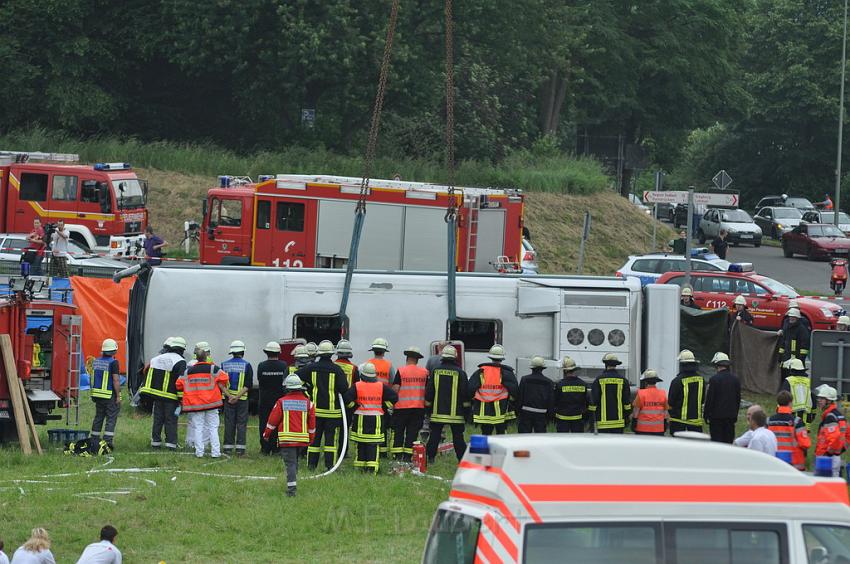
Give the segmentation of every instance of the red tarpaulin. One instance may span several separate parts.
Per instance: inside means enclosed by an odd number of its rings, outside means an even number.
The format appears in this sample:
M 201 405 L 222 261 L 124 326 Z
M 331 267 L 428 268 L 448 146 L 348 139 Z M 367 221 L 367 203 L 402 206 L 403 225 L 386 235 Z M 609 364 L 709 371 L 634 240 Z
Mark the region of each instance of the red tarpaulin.
M 126 325 L 130 291 L 136 277 L 124 278 L 118 284 L 109 279 L 78 277 L 71 277 L 71 285 L 73 289 L 73 299 L 83 320 L 82 344 L 85 361 L 89 366 L 89 359 L 100 356 L 103 339 L 112 338 L 118 343 L 119 350 L 116 357 L 121 365 L 122 374 L 125 369 L 124 363 L 126 358 Z

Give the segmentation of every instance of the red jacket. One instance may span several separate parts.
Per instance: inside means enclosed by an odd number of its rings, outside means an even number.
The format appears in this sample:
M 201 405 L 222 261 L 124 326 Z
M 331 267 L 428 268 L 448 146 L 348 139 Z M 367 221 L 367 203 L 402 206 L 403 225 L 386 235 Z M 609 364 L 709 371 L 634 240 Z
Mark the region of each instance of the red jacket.
M 818 432 L 816 448 L 816 456 L 834 456 L 841 455 L 845 449 L 844 444 L 844 437 L 840 429 L 839 418 L 840 413 L 837 409 L 836 405 L 832 403 L 823 411 L 821 423 Z
M 277 400 L 268 419 L 263 435 L 264 440 L 270 439 L 273 432 L 277 431 L 278 447 L 293 447 L 306 446 L 312 443 L 315 434 L 316 422 L 315 407 L 304 391 L 291 391 Z

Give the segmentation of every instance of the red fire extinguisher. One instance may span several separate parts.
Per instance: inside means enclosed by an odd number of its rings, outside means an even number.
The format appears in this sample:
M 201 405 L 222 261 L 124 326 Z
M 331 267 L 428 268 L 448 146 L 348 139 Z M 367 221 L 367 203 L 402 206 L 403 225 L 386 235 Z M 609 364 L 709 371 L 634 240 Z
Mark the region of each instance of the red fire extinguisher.
M 418 441 L 413 443 L 412 451 L 412 461 L 414 468 L 420 472 L 425 473 L 427 469 L 427 461 L 425 445 Z

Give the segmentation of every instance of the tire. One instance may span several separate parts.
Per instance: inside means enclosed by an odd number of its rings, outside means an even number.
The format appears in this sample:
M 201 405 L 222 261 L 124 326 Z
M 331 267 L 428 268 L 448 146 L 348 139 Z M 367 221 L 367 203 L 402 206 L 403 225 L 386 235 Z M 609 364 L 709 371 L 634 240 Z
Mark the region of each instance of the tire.
M 754 246 L 755 248 L 759 248 L 760 247 L 762 243 L 761 240 L 758 240 L 754 242 Z
M 783 244 L 782 246 L 783 254 L 785 258 L 793 258 L 794 253 L 788 248 L 787 244 Z
M 700 244 L 705 244 L 706 240 L 706 237 L 704 233 L 700 228 L 698 231 L 698 239 Z

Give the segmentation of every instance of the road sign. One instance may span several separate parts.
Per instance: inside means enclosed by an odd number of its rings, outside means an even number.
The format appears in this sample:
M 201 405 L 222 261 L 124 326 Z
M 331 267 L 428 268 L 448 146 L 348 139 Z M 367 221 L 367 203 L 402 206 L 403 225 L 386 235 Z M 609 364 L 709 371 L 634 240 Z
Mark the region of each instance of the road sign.
M 731 193 L 693 193 L 693 200 L 695 205 L 701 205 L 719 207 L 738 207 L 739 195 Z M 643 200 L 647 203 L 657 203 L 688 204 L 688 191 L 643 191 Z
M 822 384 L 828 384 L 836 388 L 840 396 L 850 391 L 850 349 L 850 333 L 836 330 L 816 330 L 811 333 L 811 372 L 812 388 Z
M 712 179 L 713 183 L 722 190 L 725 190 L 733 181 L 731 177 L 725 170 L 720 170 Z

